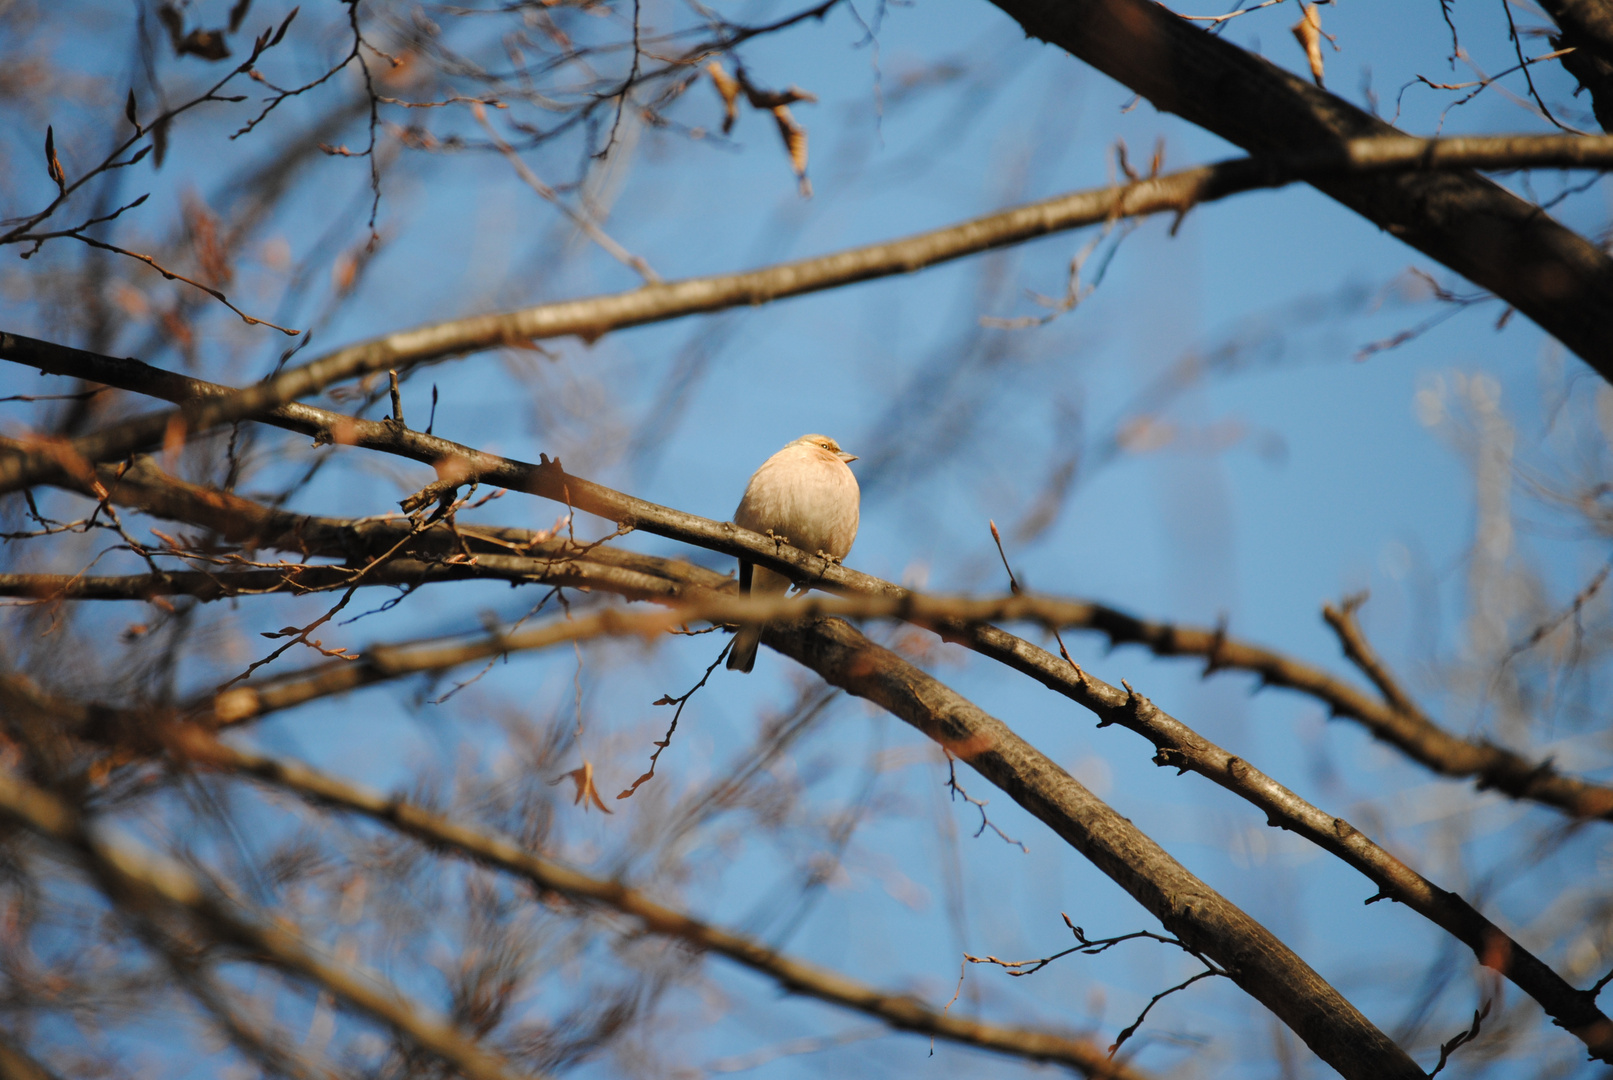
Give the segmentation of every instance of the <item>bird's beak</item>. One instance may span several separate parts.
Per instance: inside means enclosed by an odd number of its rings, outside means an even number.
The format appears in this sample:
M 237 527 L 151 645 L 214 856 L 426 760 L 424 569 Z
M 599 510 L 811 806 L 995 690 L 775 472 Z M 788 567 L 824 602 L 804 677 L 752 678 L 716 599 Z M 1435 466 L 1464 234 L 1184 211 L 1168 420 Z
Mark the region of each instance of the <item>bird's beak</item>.
M 853 461 L 858 460 L 858 456 L 844 452 L 841 452 L 836 455 L 841 461 L 848 464 Z

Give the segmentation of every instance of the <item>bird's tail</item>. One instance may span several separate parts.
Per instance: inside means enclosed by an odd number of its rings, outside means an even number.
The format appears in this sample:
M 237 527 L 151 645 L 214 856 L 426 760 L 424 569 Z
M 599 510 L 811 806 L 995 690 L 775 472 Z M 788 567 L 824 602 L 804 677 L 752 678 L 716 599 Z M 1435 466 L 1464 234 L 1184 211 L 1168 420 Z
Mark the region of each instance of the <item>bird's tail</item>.
M 759 646 L 761 629 L 759 625 L 743 626 L 737 633 L 726 662 L 726 669 L 748 674 L 753 669 Z
M 726 663 L 726 669 L 749 673 L 753 669 L 760 639 L 760 626 L 747 626 L 741 628 L 737 633 Z M 753 589 L 754 564 L 740 559 L 738 575 L 739 592 L 743 596 L 751 596 Z

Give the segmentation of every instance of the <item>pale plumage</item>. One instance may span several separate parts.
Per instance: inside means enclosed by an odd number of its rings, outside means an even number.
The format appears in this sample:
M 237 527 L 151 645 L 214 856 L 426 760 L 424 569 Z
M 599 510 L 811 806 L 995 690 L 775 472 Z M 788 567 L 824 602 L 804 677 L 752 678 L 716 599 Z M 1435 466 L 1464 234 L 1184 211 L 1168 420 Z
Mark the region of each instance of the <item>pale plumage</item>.
M 858 529 L 860 490 L 848 464 L 857 457 L 842 451 L 834 439 L 811 433 L 792 442 L 768 459 L 752 476 L 733 519 L 736 524 L 756 532 L 771 533 L 803 551 L 842 559 L 851 549 Z M 784 593 L 790 585 L 790 578 L 740 560 L 741 592 L 767 594 Z M 748 673 L 754 665 L 761 628 L 748 626 L 737 634 L 726 667 Z

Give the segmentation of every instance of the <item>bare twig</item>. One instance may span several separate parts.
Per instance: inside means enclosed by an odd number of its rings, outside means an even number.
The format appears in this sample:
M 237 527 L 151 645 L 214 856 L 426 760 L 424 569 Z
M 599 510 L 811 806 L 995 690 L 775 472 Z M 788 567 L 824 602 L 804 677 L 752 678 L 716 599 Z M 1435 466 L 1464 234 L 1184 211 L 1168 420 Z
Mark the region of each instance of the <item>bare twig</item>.
M 947 762 L 949 774 L 946 785 L 953 800 L 960 797 L 967 803 L 976 807 L 980 813 L 981 823 L 974 836 L 978 839 L 988 827 L 1002 840 L 1010 845 L 1019 847 L 1021 851 L 1028 854 L 1028 847 L 1024 843 L 1009 836 L 999 827 L 990 820 L 986 812 L 987 800 L 973 798 L 957 781 L 955 768 L 956 760 L 948 749 L 943 747 Z
M 500 152 L 505 156 L 522 180 L 541 197 L 555 206 L 581 231 L 615 259 L 634 270 L 647 282 L 653 284 L 660 283 L 661 279 L 643 257 L 632 254 L 606 233 L 592 218 L 570 206 L 553 188 L 541 181 L 515 150 L 492 127 L 480 102 L 472 103 L 472 113 Z M 637 19 L 637 9 L 635 5 L 635 28 Z M 635 46 L 635 66 L 637 53 Z
M 662 740 L 652 743 L 656 748 L 652 754 L 647 771 L 634 780 L 631 785 L 616 796 L 618 800 L 628 798 L 634 794 L 640 786 L 654 777 L 659 756 L 668 747 L 677 728 L 683 709 L 696 692 L 705 686 L 713 672 L 724 659 L 732 647 L 732 639 L 726 643 L 718 655 L 706 669 L 701 678 L 690 690 L 677 697 L 665 694 L 652 704 L 658 706 L 675 705 L 675 712 Z

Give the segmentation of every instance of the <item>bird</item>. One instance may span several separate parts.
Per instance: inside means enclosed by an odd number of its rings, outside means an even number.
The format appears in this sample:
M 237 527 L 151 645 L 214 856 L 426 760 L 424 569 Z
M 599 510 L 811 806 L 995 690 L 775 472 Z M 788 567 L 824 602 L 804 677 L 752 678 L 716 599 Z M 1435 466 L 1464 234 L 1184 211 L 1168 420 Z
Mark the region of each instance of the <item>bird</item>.
M 803 551 L 826 556 L 838 562 L 849 553 L 858 531 L 860 490 L 849 464 L 858 456 L 843 451 L 835 439 L 817 434 L 807 434 L 791 442 L 765 461 L 751 477 L 733 517 L 734 523 L 751 531 L 765 533 Z M 789 577 L 740 559 L 739 580 L 741 594 L 783 594 L 792 582 Z M 760 624 L 740 628 L 726 662 L 727 669 L 748 673 L 753 669 L 761 632 Z

